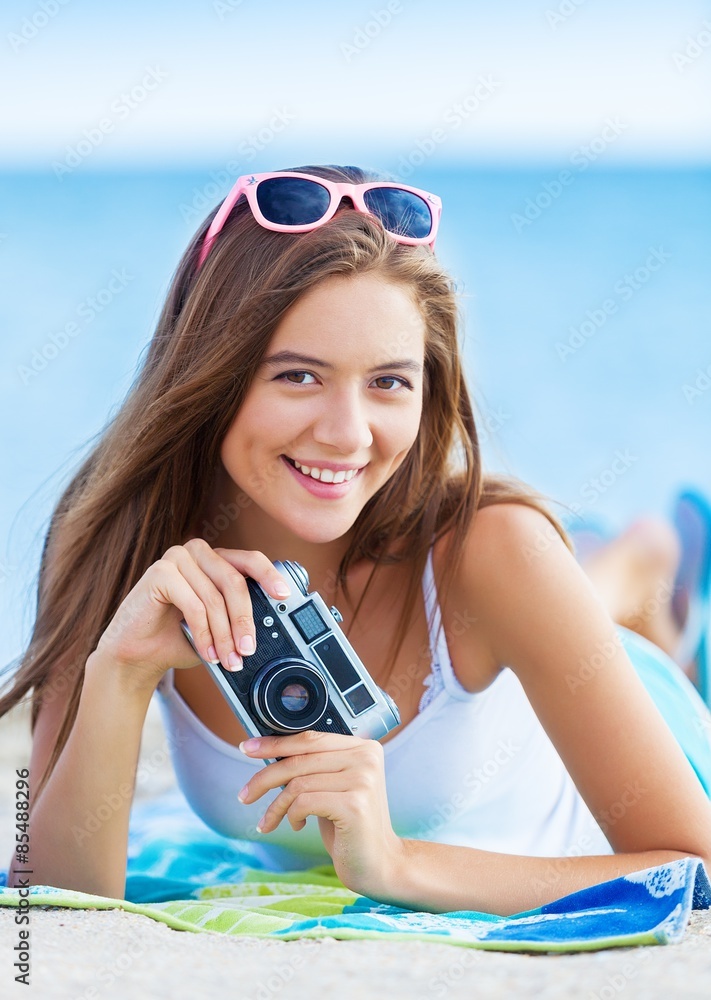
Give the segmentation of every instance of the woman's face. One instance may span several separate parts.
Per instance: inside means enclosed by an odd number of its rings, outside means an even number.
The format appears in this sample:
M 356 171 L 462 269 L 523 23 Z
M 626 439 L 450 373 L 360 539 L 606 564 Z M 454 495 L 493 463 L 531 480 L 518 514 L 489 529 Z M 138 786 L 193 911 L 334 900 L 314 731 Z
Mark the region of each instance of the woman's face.
M 282 318 L 244 402 L 221 446 L 223 467 L 233 484 L 254 502 L 240 505 L 239 531 L 243 538 L 254 528 L 256 541 L 277 525 L 310 543 L 337 539 L 351 527 L 365 504 L 397 470 L 417 437 L 422 409 L 425 326 L 423 318 L 407 289 L 372 275 L 328 278 L 302 296 Z M 307 476 L 294 466 L 295 461 L 309 468 L 334 472 L 342 467 L 358 471 L 349 483 L 318 482 L 312 472 Z M 288 351 L 312 360 L 277 360 L 275 356 Z

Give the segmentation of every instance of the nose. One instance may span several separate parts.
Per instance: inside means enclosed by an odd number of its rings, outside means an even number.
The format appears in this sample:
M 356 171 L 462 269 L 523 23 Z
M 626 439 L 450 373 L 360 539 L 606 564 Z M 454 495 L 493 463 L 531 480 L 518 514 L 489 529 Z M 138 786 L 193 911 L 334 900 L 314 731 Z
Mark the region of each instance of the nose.
M 345 457 L 362 456 L 365 450 L 372 446 L 373 440 L 367 403 L 362 400 L 357 387 L 351 387 L 329 395 L 313 425 L 313 440 L 328 447 L 336 455 Z

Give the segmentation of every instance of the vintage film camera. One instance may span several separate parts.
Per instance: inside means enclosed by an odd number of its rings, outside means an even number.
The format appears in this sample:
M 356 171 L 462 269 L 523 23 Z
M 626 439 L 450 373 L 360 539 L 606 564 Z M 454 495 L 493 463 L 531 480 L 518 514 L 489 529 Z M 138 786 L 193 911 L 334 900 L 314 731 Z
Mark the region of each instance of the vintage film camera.
M 308 729 L 378 739 L 401 723 L 399 712 L 391 697 L 376 685 L 338 625 L 342 618 L 336 607 L 328 609 L 318 593 L 308 593 L 309 580 L 307 572 L 297 561 L 274 561 L 275 567 L 284 575 L 290 576 L 296 585 L 287 599 L 271 598 L 253 578 L 246 578 L 252 604 L 256 633 L 256 652 L 243 659 L 243 670 L 231 671 L 200 658 L 210 672 L 241 724 L 250 736 L 281 735 Z M 189 627 L 184 620 L 179 624 L 195 650 Z

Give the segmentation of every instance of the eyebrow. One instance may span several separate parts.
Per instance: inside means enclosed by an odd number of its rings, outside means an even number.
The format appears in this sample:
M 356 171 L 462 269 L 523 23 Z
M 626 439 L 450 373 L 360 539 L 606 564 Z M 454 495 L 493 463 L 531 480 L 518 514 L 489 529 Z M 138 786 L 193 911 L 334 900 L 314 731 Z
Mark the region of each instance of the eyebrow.
M 263 360 L 263 366 L 272 368 L 285 364 L 304 364 L 321 367 L 330 371 L 335 371 L 335 366 L 328 362 L 309 356 L 286 350 L 283 350 Z M 422 372 L 422 365 L 410 359 L 388 360 L 368 370 L 367 375 L 386 368 L 403 370 L 418 374 Z

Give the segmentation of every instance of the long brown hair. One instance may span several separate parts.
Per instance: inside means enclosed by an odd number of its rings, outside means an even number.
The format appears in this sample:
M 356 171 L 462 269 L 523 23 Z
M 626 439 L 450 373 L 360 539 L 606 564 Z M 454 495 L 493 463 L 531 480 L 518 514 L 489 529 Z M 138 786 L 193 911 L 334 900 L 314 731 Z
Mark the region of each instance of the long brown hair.
M 326 225 L 304 234 L 278 234 L 260 227 L 243 200 L 231 215 L 201 269 L 196 273 L 198 251 L 215 211 L 202 223 L 179 263 L 149 348 L 123 403 L 62 494 L 51 517 L 39 568 L 36 617 L 30 641 L 0 702 L 0 717 L 32 691 L 31 726 L 33 733 L 40 705 L 65 690 L 69 697 L 57 741 L 36 796 L 47 781 L 68 738 L 77 713 L 86 662 L 122 601 L 148 568 L 172 545 L 184 543 L 206 504 L 218 465 L 221 442 L 240 408 L 280 319 L 299 296 L 329 276 L 375 273 L 410 290 L 426 321 L 425 366 L 421 428 L 414 445 L 390 480 L 368 501 L 355 522 L 352 541 L 338 569 L 335 585 L 346 593 L 348 568 L 363 557 L 374 562 L 367 589 L 378 566 L 405 560 L 413 567 L 388 662 L 394 662 L 408 630 L 431 542 L 450 532 L 442 601 L 456 575 L 469 525 L 478 508 L 501 502 L 525 503 L 543 512 L 573 552 L 566 530 L 546 507 L 544 496 L 513 477 L 483 474 L 473 408 L 463 374 L 458 340 L 459 308 L 454 281 L 426 248 L 403 246 L 389 237 L 376 219 L 353 211 L 341 211 Z M 309 166 L 295 169 L 338 180 L 365 181 L 378 176 L 353 167 Z

